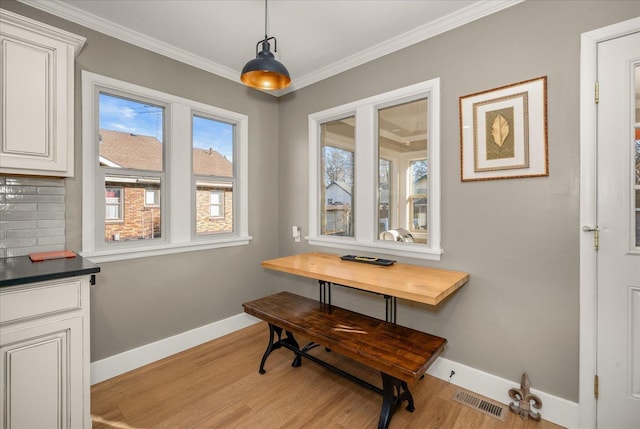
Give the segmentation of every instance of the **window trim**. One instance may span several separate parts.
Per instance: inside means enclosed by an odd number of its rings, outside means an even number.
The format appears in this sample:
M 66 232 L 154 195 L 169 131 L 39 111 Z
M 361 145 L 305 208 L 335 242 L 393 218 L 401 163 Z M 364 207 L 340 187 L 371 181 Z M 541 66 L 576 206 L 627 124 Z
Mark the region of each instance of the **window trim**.
M 249 244 L 252 238 L 248 233 L 248 116 L 243 114 L 212 106 L 83 70 L 82 77 L 83 164 L 84 168 L 82 190 L 83 196 L 82 255 L 96 262 L 104 262 Z M 140 242 L 119 244 L 108 248 L 98 246 L 96 228 L 100 230 L 96 210 L 99 206 L 96 200 L 104 186 L 98 179 L 99 173 L 97 146 L 98 131 L 98 93 L 100 89 L 128 94 L 143 98 L 150 98 L 167 104 L 166 133 L 170 144 L 166 149 L 166 193 L 162 201 L 167 204 L 165 221 L 167 229 L 162 242 Z M 192 174 L 186 175 L 184 171 L 192 172 L 191 157 L 191 116 L 194 110 L 222 118 L 235 124 L 237 129 L 236 152 L 238 159 L 234 161 L 238 181 L 237 186 L 237 227 L 232 234 L 221 236 L 213 235 L 195 240 L 192 236 L 192 217 Z
M 309 149 L 309 229 L 308 243 L 312 245 L 360 251 L 365 251 L 439 261 L 443 252 L 440 243 L 441 228 L 440 224 L 441 196 L 440 157 L 440 78 L 435 78 L 426 81 L 311 114 L 308 117 Z M 378 172 L 377 115 L 378 109 L 414 100 L 422 97 L 428 97 L 428 107 L 427 111 L 429 124 L 428 136 L 429 184 L 428 191 L 430 206 L 428 225 L 430 225 L 428 245 L 421 244 L 401 243 L 378 240 L 377 233 L 377 176 Z M 357 188 L 354 206 L 356 211 L 355 228 L 355 237 L 332 237 L 320 234 L 320 190 L 321 174 L 320 169 L 321 149 L 320 128 L 321 124 L 356 114 L 355 184 Z

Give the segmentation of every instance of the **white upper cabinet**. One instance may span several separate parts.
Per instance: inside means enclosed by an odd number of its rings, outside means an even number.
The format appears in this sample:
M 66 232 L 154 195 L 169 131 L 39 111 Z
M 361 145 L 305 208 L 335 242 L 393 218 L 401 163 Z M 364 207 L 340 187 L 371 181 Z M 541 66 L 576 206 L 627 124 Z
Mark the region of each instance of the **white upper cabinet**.
M 1 135 L 0 158 L 0 173 L 71 177 L 74 173 L 74 59 L 86 40 L 81 37 L 5 10 L 0 9 L 0 26 L 2 102 L 0 106 L 0 129 Z

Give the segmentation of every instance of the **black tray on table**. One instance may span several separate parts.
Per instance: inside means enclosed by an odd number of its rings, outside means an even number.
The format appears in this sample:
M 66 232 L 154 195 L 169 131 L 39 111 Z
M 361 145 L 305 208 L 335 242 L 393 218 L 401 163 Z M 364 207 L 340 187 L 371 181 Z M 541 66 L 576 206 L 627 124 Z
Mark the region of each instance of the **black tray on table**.
M 392 265 L 397 261 L 393 260 L 379 258 L 363 256 L 349 255 L 345 255 L 340 257 L 343 260 L 355 262 L 364 263 L 382 266 L 388 266 Z

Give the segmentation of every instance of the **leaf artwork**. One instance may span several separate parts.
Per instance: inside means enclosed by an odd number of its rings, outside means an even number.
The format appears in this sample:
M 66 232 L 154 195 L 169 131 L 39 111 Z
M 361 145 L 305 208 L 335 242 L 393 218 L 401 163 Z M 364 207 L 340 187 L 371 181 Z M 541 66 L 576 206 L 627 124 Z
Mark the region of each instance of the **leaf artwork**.
M 492 125 L 492 130 L 491 134 L 496 144 L 500 147 L 502 147 L 510 131 L 509 123 L 502 115 L 498 115 L 495 119 Z

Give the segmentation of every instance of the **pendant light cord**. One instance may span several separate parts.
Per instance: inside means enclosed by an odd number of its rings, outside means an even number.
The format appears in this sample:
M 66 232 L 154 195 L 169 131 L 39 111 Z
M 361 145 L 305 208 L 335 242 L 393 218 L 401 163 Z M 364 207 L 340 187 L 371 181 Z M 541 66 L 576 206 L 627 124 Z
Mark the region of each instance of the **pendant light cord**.
M 268 18 L 268 14 L 267 1 L 269 0 L 265 0 L 265 40 L 267 40 L 268 36 L 267 28 Z

